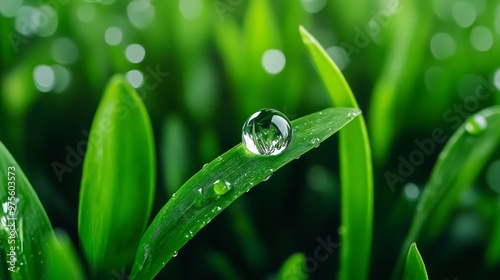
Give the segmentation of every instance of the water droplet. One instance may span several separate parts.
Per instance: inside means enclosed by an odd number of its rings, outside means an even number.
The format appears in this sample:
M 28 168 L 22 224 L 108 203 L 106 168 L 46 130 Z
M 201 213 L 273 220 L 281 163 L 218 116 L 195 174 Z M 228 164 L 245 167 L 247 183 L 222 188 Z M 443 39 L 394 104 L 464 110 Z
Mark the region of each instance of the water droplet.
M 487 121 L 485 117 L 481 115 L 475 115 L 473 116 L 468 118 L 466 122 L 465 127 L 466 131 L 472 135 L 476 135 L 481 133 L 487 126 Z
M 272 177 L 273 173 L 269 174 L 264 180 L 263 178 L 263 181 L 267 181 L 268 180 Z
M 283 152 L 287 147 L 291 141 L 292 137 L 292 130 L 291 125 L 286 116 L 277 110 L 269 109 L 263 109 L 250 116 L 243 126 L 242 140 L 245 146 L 251 153 L 262 155 L 277 155 Z
M 319 138 L 314 138 L 311 140 L 311 144 L 318 144 L 319 146 L 320 140 Z
M 203 166 L 204 169 L 208 164 L 209 163 L 205 163 Z
M 222 181 L 218 180 L 214 182 L 213 187 L 215 193 L 220 196 L 225 194 L 232 189 L 232 187 L 230 183 L 226 181 Z
M 356 117 L 361 114 L 362 111 L 361 110 L 357 110 L 353 112 L 349 112 L 347 116 L 349 117 L 347 118 L 352 118 Z
M 172 198 L 174 198 L 176 194 L 177 193 L 173 193 L 172 196 Z
M 174 251 L 172 257 L 176 257 L 178 255 L 178 251 Z
M 300 159 L 301 156 L 299 156 L 295 158 L 296 160 Z

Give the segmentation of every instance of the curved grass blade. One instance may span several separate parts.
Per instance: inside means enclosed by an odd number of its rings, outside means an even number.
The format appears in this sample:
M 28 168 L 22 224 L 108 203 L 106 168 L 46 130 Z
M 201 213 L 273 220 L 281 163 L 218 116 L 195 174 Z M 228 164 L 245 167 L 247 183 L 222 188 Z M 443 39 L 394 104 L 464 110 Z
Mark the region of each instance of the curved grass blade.
M 88 147 L 85 157 L 82 178 L 79 211 L 79 233 L 84 252 L 90 264 L 94 274 L 98 272 L 108 274 L 114 270 L 120 271 L 133 261 L 139 240 L 149 219 L 153 200 L 156 174 L 155 150 L 152 129 L 148 115 L 142 102 L 133 88 L 120 76 L 113 76 L 99 105 L 91 128 Z
M 152 279 L 165 265 L 171 258 L 176 256 L 178 250 L 225 208 L 254 186 L 264 180 L 271 174 L 289 162 L 317 146 L 360 114 L 359 109 L 349 108 L 330 108 L 292 121 L 293 138 L 287 149 L 277 156 L 264 156 L 251 153 L 240 143 L 208 164 L 185 183 L 166 204 L 160 211 L 141 239 L 132 272 L 133 277 L 137 279 Z
M 403 280 L 429 280 L 427 273 L 423 260 L 419 252 L 415 243 L 412 243 L 410 247 L 407 255 L 404 276 Z
M 415 214 L 410 229 L 404 242 L 394 274 L 393 279 L 399 278 L 406 252 L 406 248 L 414 241 L 418 239 L 425 225 L 436 224 L 435 220 L 444 221 L 449 213 L 453 210 L 461 194 L 471 185 L 485 165 L 492 154 L 498 147 L 500 143 L 500 106 L 485 109 L 472 116 L 454 133 L 440 154 L 437 162 L 434 167 L 430 178 L 425 187 L 421 197 L 417 205 Z
M 339 138 L 341 185 L 341 226 L 342 230 L 340 250 L 340 279 L 367 279 L 369 270 L 372 238 L 373 218 L 373 175 L 371 153 L 365 121 L 362 115 L 341 131 Z M 359 108 L 357 102 L 341 72 L 315 38 L 311 35 L 301 25 L 300 30 L 304 43 L 307 47 L 319 74 L 335 106 Z
M 82 280 L 86 279 L 84 276 L 83 270 L 76 251 L 69 237 L 63 232 L 56 232 L 56 238 L 49 241 L 50 251 L 50 257 L 47 264 L 48 276 L 46 279 L 63 279 Z
M 47 275 L 47 269 L 44 263 L 49 257 L 47 252 L 50 250 L 48 242 L 55 237 L 50 222 L 44 209 L 35 192 L 18 164 L 6 148 L 2 142 L 0 142 L 0 202 L 2 207 L 0 213 L 0 253 L 6 262 L 1 265 L 3 271 L 1 275 L 7 279 L 38 279 Z
M 280 270 L 276 279 L 279 280 L 295 279 L 298 280 L 305 280 L 309 279 L 308 275 L 304 268 L 305 266 L 306 258 L 303 253 L 296 253 L 288 257 L 283 264 Z

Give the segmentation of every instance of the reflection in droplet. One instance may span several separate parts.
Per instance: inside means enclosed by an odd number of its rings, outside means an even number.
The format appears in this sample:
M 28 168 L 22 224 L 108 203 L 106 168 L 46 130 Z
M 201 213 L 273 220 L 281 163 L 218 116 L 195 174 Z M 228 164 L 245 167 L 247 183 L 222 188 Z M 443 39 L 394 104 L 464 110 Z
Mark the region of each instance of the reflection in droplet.
M 55 40 L 52 44 L 51 50 L 51 54 L 54 60 L 59 63 L 64 64 L 70 64 L 75 62 L 78 56 L 78 49 L 75 43 L 71 39 L 62 37 L 64 38 L 59 38 Z
M 242 130 L 242 139 L 245 146 L 252 153 L 266 156 L 277 155 L 283 152 L 288 146 L 292 139 L 293 132 L 288 118 L 282 113 L 273 109 L 263 109 L 251 115 L 244 124 Z
M 454 19 L 458 25 L 464 28 L 466 28 L 472 25 L 475 20 L 477 16 L 475 7 L 470 3 L 465 1 L 457 1 L 453 6 L 452 10 L 452 14 Z
M 83 22 L 88 23 L 86 22 L 90 22 L 95 19 L 96 13 L 96 8 L 92 5 L 87 3 L 83 3 L 78 7 L 76 12 L 77 14 L 78 19 Z
M 285 66 L 286 63 L 286 59 L 282 51 L 277 49 L 272 49 L 265 51 L 262 57 L 261 62 L 264 69 L 267 73 L 272 74 L 277 74 L 281 72 Z
M 471 31 L 470 35 L 470 39 L 471 43 L 476 50 L 481 51 L 487 51 L 492 47 L 493 43 L 493 36 L 491 32 L 487 27 L 481 26 L 477 26 Z
M 135 0 L 130 3 L 127 7 L 127 13 L 129 20 L 136 28 L 143 29 L 150 25 L 154 18 L 155 14 L 155 10 L 152 4 L 147 0 Z
M 327 2 L 326 0 L 301 0 L 301 3 L 305 11 L 309 13 L 316 13 L 322 10 L 325 6 Z
M 127 80 L 131 85 L 132 87 L 137 88 L 141 87 L 144 81 L 144 79 L 143 75 L 140 71 L 136 70 L 129 70 L 125 75 L 125 76 Z
M 105 40 L 107 44 L 114 46 L 118 45 L 122 41 L 123 35 L 122 30 L 117 27 L 108 27 L 105 32 Z
M 44 65 L 39 65 L 34 68 L 33 74 L 35 85 L 37 89 L 43 92 L 47 92 L 53 89 L 55 84 L 55 74 L 53 70 L 50 66 Z
M 344 70 L 346 67 L 350 62 L 350 58 L 348 54 L 344 48 L 337 46 L 333 46 L 328 48 L 327 48 L 326 52 L 332 59 L 338 67 L 340 70 Z
M 184 18 L 189 20 L 193 20 L 197 18 L 201 15 L 203 8 L 203 2 L 200 0 L 180 0 L 179 3 L 179 9 L 181 13 Z
M 128 60 L 133 63 L 139 63 L 144 59 L 145 55 L 145 50 L 143 46 L 139 44 L 132 44 L 128 46 L 127 47 L 125 51 L 125 55 L 127 59 Z
M 454 39 L 449 34 L 445 33 L 437 33 L 431 38 L 430 45 L 431 52 L 435 58 L 439 60 L 443 60 L 455 54 L 456 50 L 456 44 Z

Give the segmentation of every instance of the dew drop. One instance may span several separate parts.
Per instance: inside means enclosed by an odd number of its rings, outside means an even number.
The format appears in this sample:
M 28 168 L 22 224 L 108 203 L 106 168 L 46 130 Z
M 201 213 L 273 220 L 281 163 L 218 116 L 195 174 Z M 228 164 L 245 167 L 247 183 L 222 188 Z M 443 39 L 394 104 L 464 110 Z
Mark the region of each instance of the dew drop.
M 320 140 L 319 138 L 314 138 L 311 140 L 311 144 L 318 144 L 319 146 Z
M 172 257 L 176 257 L 178 255 L 178 251 L 174 251 Z
M 230 183 L 226 181 L 222 181 L 218 180 L 214 182 L 213 187 L 215 194 L 219 195 L 219 196 L 225 194 L 232 189 L 232 187 Z
M 472 135 L 477 135 L 481 133 L 487 126 L 487 121 L 485 117 L 481 115 L 475 115 L 473 116 L 468 118 L 466 122 L 465 127 L 466 131 Z
M 263 109 L 250 116 L 243 126 L 242 139 L 245 146 L 251 153 L 262 155 L 277 155 L 283 152 L 288 146 L 292 138 L 292 130 L 290 122 L 284 114 L 274 109 Z
M 263 181 L 267 181 L 268 180 L 272 177 L 273 173 L 269 174 L 264 180 L 263 178 Z

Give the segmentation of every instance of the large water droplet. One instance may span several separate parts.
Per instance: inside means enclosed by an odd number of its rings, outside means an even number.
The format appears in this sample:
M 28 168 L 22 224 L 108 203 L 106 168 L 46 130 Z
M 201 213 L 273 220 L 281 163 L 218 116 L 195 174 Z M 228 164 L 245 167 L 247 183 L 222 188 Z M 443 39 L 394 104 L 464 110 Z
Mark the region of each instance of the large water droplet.
M 214 192 L 218 195 L 223 195 L 225 194 L 232 189 L 231 185 L 229 182 L 217 180 L 217 181 L 214 182 L 213 186 Z
M 485 117 L 481 115 L 475 115 L 473 116 L 468 118 L 466 122 L 465 127 L 466 131 L 471 134 L 474 135 L 480 134 L 487 126 L 487 121 Z
M 290 122 L 285 115 L 278 111 L 273 109 L 263 109 L 250 116 L 243 126 L 242 140 L 244 144 L 249 151 L 255 154 L 266 155 L 277 155 L 283 152 L 287 147 L 291 141 L 292 137 L 292 130 Z

